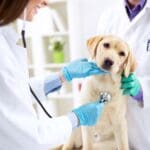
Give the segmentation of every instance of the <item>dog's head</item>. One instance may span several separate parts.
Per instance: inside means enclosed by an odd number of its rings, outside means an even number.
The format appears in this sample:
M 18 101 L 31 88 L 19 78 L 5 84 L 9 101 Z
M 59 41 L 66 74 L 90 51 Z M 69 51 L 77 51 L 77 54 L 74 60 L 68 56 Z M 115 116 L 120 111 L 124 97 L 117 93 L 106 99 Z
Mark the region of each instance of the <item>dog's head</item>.
M 136 63 L 135 59 L 131 53 L 130 49 L 127 43 L 125 42 L 121 39 L 115 36 L 109 35 L 107 36 L 97 36 L 92 38 L 87 41 L 87 45 L 89 49 L 92 59 L 96 62 L 99 67 L 103 69 L 108 71 L 113 74 L 120 74 L 123 72 L 126 77 L 132 72 L 134 71 L 136 67 Z

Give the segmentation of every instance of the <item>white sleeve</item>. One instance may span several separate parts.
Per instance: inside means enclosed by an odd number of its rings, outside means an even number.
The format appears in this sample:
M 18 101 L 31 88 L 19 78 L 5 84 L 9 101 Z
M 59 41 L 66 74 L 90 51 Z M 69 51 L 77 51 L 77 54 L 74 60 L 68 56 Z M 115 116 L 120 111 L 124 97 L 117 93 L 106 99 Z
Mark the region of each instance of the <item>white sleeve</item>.
M 139 80 L 141 84 L 143 92 L 143 100 L 144 108 L 150 108 L 150 77 L 142 77 L 140 78 L 139 79 Z
M 1 121 L 0 130 L 0 149 L 6 150 L 10 149 L 17 150 L 23 149 L 28 150 L 26 149 L 46 150 L 64 143 L 69 137 L 71 133 L 72 129 L 72 126 L 70 120 L 66 117 L 64 116 L 52 119 L 47 118 L 47 120 L 38 120 L 33 108 L 32 107 L 32 103 L 30 103 L 30 99 L 26 98 L 31 98 L 23 94 L 24 90 L 20 87 L 20 83 L 16 81 L 11 81 L 11 75 L 9 76 L 5 74 L 5 77 L 1 72 L 0 75 L 0 123 Z
M 39 76 L 41 77 L 34 77 L 30 78 L 30 83 L 29 83 L 32 89 L 36 95 L 39 99 L 41 101 L 47 100 L 47 98 L 44 91 L 44 85 L 45 77 L 43 76 Z
M 53 73 L 43 76 L 30 78 L 30 85 L 32 88 L 32 89 L 36 95 L 39 99 L 40 100 L 42 101 L 45 100 L 47 95 L 52 92 L 56 91 L 60 89 L 62 85 L 62 83 L 60 79 L 60 77 L 58 73 L 54 73 L 52 74 Z
M 0 60 L 0 149 L 3 150 L 47 150 L 54 147 L 64 143 L 68 139 L 70 135 L 72 130 L 72 126 L 70 120 L 65 116 L 60 117 L 51 119 L 47 118 L 46 120 L 42 121 L 37 118 L 36 113 L 33 108 L 32 105 L 31 95 L 29 89 L 28 83 L 28 79 L 26 77 L 26 73 L 22 70 L 24 70 L 24 66 L 19 62 L 22 62 L 22 51 L 18 48 L 15 52 L 14 49 L 9 49 L 8 45 L 4 39 L 0 37 L 0 43 L 0 53 L 2 56 Z M 19 53 L 20 55 L 16 55 Z

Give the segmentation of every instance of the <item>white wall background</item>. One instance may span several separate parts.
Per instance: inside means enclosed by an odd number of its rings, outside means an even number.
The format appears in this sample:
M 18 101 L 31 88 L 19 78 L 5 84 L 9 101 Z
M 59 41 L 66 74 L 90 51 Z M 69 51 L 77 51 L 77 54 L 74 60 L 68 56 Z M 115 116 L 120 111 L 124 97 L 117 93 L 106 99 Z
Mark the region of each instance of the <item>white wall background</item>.
M 68 0 L 69 23 L 71 38 L 71 57 L 72 59 L 76 59 L 81 57 L 85 57 L 86 56 L 88 52 L 86 50 L 86 40 L 91 37 L 95 35 L 97 31 L 97 28 L 98 20 L 103 10 L 104 11 L 108 6 L 112 6 L 121 0 L 118 0 L 76 0 Z

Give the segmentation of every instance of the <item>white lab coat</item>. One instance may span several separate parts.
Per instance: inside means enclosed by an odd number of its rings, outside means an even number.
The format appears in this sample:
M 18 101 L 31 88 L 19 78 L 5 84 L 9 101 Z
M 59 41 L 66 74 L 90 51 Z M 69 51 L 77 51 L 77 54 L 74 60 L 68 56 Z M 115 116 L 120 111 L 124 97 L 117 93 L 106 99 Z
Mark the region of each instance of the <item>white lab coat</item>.
M 47 118 L 44 122 L 37 118 L 36 112 L 32 106 L 32 97 L 28 86 L 29 80 L 27 62 L 27 56 L 26 49 L 16 45 L 18 38 L 17 34 L 9 27 L 0 27 L 0 56 L 1 54 L 0 63 L 0 150 L 47 150 L 54 147 L 59 145 L 65 142 L 68 137 L 70 136 L 72 129 L 71 123 L 69 119 L 65 116 L 60 117 L 51 119 Z M 43 83 L 38 82 L 37 85 L 42 85 L 36 89 L 36 92 L 39 88 L 39 92 L 41 96 L 40 98 L 45 98 L 43 88 Z
M 150 150 L 150 43 L 149 46 L 149 51 L 147 51 L 147 42 L 149 38 L 150 40 L 150 1 L 148 0 L 146 5 L 142 11 L 138 14 L 132 22 L 130 22 L 125 9 L 124 0 L 122 0 L 122 2 L 118 4 L 115 8 L 111 8 L 102 15 L 101 16 L 99 21 L 98 30 L 98 34 L 112 34 L 120 36 L 122 38 L 128 42 L 136 58 L 138 63 L 138 67 L 136 71 L 136 74 L 142 86 L 144 98 L 144 104 L 143 108 L 142 108 L 138 106 L 136 101 L 130 98 L 128 102 L 128 108 L 127 117 L 128 121 L 129 135 L 130 149 L 133 150 Z

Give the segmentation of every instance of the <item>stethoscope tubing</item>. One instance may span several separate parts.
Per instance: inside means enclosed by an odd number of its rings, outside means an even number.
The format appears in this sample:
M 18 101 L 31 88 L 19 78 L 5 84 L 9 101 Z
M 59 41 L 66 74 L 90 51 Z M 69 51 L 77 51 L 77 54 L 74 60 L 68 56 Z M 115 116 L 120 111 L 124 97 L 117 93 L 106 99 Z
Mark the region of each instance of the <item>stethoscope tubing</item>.
M 29 85 L 30 91 L 33 96 L 42 109 L 49 118 L 53 118 L 52 117 L 45 108 L 35 93 L 30 85 L 29 83 Z M 22 30 L 21 33 L 23 45 L 24 49 L 25 48 L 27 47 L 26 43 L 25 34 L 25 30 Z

